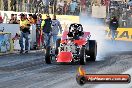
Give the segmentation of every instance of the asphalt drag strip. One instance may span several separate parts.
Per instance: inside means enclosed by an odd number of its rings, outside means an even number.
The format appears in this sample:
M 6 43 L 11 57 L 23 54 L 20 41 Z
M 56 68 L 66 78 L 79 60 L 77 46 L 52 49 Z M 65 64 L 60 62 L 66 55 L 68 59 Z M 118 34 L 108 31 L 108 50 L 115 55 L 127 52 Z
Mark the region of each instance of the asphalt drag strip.
M 37 52 L 35 53 L 31 53 L 27 55 L 18 55 L 20 54 L 13 55 L 1 56 L 0 59 L 0 88 L 101 88 L 102 86 L 106 86 L 107 88 L 107 83 L 106 85 L 100 84 L 86 84 L 83 86 L 78 85 L 76 81 L 76 76 L 78 68 L 81 65 L 77 64 L 60 64 L 54 63 L 50 65 L 45 64 L 44 59 L 44 53 L 42 52 Z M 85 66 L 84 64 L 83 67 L 89 75 L 90 74 L 116 74 L 127 73 L 131 75 L 132 75 L 130 71 L 131 71 L 132 65 L 132 55 L 131 42 L 128 42 L 116 41 L 116 46 L 114 43 L 113 45 L 111 41 L 106 41 L 100 48 L 96 62 L 87 62 Z M 125 84 L 124 88 L 129 88 L 132 86 L 130 85 L 126 86 Z M 115 88 L 119 88 L 121 84 L 115 86 Z M 114 85 L 110 85 L 113 87 L 111 88 L 114 88 Z M 37 63 L 35 64 L 30 64 L 32 63 Z M 126 48 L 123 47 L 127 46 L 126 47 Z M 108 46 L 109 48 L 109 49 L 107 48 Z M 109 47 L 108 45 L 109 43 Z M 118 46 L 118 50 L 117 48 Z M 4 67 L 5 65 L 5 69 Z M 15 70 L 14 68 L 15 66 Z

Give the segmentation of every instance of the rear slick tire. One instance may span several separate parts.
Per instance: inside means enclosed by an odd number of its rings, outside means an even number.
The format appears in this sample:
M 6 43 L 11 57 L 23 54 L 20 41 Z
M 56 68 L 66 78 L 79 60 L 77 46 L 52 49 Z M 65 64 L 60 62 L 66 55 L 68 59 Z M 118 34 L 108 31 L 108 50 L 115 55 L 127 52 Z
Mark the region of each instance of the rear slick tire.
M 83 46 L 80 51 L 80 57 L 79 55 L 80 61 L 80 65 L 85 65 L 86 63 L 86 59 L 85 52 L 85 48 Z
M 46 51 L 45 60 L 46 64 L 51 64 L 51 57 L 50 53 L 51 49 L 50 50 L 51 47 L 49 45 L 47 48 L 46 46 Z
M 89 61 L 96 61 L 97 51 L 97 44 L 95 40 L 89 40 L 89 42 L 90 54 L 89 52 L 90 56 Z

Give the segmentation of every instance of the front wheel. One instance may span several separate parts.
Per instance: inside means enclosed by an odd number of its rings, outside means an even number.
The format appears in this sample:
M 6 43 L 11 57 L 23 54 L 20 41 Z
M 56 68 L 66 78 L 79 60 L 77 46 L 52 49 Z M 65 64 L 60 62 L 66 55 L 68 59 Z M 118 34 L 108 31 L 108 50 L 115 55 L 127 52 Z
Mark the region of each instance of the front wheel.
M 86 64 L 86 60 L 85 49 L 83 46 L 80 51 L 80 57 L 79 55 L 80 61 L 80 65 L 85 65 Z
M 46 51 L 45 60 L 46 64 L 51 64 L 51 60 L 52 58 L 50 54 L 51 50 L 51 47 L 49 45 L 47 48 L 46 46 Z
M 58 52 L 58 47 L 60 47 L 60 45 L 61 39 L 59 38 L 58 40 L 57 38 L 56 45 L 55 53 L 57 56 Z

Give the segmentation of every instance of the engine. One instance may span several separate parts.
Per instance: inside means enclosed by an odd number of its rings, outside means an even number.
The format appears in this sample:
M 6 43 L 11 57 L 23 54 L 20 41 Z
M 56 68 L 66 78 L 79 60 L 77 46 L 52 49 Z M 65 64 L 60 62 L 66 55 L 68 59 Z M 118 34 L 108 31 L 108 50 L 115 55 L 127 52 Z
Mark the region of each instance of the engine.
M 59 48 L 60 48 L 59 51 L 62 52 L 60 51 L 72 52 L 73 54 L 77 53 L 77 46 L 71 41 L 73 40 L 68 40 L 68 42 L 63 44 L 61 44 Z

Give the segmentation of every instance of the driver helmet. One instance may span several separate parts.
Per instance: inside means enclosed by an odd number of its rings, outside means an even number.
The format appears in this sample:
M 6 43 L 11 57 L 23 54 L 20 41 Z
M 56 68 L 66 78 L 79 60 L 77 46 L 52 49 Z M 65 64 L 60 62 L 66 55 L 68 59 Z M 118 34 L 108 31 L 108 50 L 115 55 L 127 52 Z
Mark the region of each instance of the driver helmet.
M 69 32 L 72 33 L 74 39 L 75 38 L 79 38 L 80 35 L 81 37 L 80 32 L 82 32 L 82 26 L 79 24 L 71 24 Z

